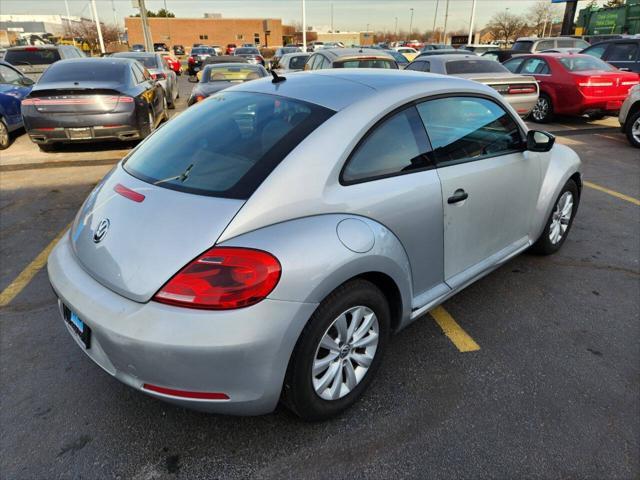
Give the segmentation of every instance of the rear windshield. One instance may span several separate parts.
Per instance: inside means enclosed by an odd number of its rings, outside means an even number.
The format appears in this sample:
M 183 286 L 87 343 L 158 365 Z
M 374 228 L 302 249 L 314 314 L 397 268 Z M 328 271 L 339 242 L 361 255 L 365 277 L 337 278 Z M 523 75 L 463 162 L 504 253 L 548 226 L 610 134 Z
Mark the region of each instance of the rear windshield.
M 516 41 L 513 45 L 511 49 L 511 50 L 519 52 L 531 52 L 533 45 L 533 41 L 527 41 Z
M 289 61 L 289 68 L 293 70 L 303 70 L 306 63 L 309 56 L 307 55 L 300 55 L 298 56 L 293 56 Z
M 210 55 L 215 54 L 215 50 L 212 48 L 203 48 L 197 47 L 199 48 L 193 48 L 191 52 L 193 54 L 208 54 Z
M 458 60 L 454 61 L 446 62 L 446 70 L 448 74 L 462 74 L 485 73 L 502 73 L 509 72 L 506 68 L 496 61 L 476 60 Z
M 234 51 L 236 55 L 244 54 L 255 55 L 259 55 L 259 50 L 255 48 L 238 48 Z
M 397 65 L 394 60 L 380 59 L 355 59 L 353 60 L 349 60 L 337 62 L 334 62 L 334 68 L 370 68 L 393 69 L 398 69 Z
M 158 68 L 156 56 L 154 55 L 137 55 L 125 54 L 127 53 L 121 54 L 118 53 L 113 55 L 115 57 L 130 58 L 136 60 L 144 65 L 147 69 L 154 69 Z
M 8 50 L 5 55 L 4 60 L 14 65 L 48 65 L 60 60 L 59 52 L 55 49 L 30 49 L 28 50 Z
M 124 83 L 129 66 L 120 62 L 109 61 L 107 58 L 103 60 L 78 61 L 62 61 L 55 64 L 46 70 L 41 78 L 39 83 L 50 82 L 78 82 L 99 81 Z
M 160 129 L 139 146 L 125 161 L 124 168 L 132 175 L 144 181 L 167 188 L 197 194 L 230 198 L 247 199 L 279 163 L 307 136 L 335 112 L 316 105 L 272 95 L 243 92 L 221 92 L 189 109 L 173 119 L 168 126 Z
M 248 65 L 244 65 L 240 64 L 240 66 L 215 66 L 207 67 L 201 81 L 203 83 L 221 81 L 241 82 L 260 78 L 263 76 L 261 70 Z
M 575 72 L 580 71 L 591 71 L 595 70 L 610 71 L 614 71 L 613 67 L 601 60 L 594 57 L 583 55 L 579 56 L 563 57 L 558 59 L 560 62 L 567 70 Z

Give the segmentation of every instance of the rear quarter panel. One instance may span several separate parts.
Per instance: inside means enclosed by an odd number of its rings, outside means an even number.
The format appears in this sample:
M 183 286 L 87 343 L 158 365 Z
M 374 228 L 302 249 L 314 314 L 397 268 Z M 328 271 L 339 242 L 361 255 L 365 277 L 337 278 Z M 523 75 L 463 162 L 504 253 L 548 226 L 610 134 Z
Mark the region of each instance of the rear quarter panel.
M 408 320 L 411 310 L 412 287 L 409 262 L 403 247 L 395 235 L 383 225 L 365 217 L 345 214 L 325 214 L 290 220 L 253 231 L 221 243 L 220 246 L 228 246 L 252 248 L 270 252 L 280 261 L 282 269 L 281 279 L 269 298 L 275 300 L 291 301 L 309 303 L 319 303 L 333 290 L 350 279 L 362 274 L 372 272 L 383 273 L 392 279 L 398 287 L 401 295 L 403 308 L 403 320 Z M 343 235 L 339 237 L 337 231 L 339 223 L 348 219 L 362 223 L 361 229 L 366 236 L 370 235 L 370 250 L 357 252 L 347 247 L 351 243 Z

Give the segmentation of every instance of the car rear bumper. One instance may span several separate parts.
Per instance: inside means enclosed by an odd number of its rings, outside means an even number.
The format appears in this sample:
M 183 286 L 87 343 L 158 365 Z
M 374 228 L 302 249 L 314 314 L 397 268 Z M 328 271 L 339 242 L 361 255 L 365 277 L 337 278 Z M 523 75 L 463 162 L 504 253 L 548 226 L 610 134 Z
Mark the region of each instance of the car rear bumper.
M 510 95 L 504 97 L 513 108 L 517 112 L 520 117 L 525 117 L 529 114 L 536 104 L 538 99 L 538 93 L 530 95 Z
M 617 114 L 619 111 L 626 97 L 622 96 L 590 97 L 583 96 L 581 102 L 576 104 L 574 108 L 567 109 L 570 111 L 559 113 L 571 113 L 581 115 L 589 113 L 598 112 L 613 114 Z
M 290 355 L 304 325 L 315 309 L 316 304 L 266 300 L 247 308 L 229 311 L 204 311 L 174 307 L 155 302 L 139 303 L 125 298 L 100 285 L 80 266 L 72 250 L 69 238 L 66 234 L 50 255 L 48 262 L 49 279 L 61 302 L 77 315 L 91 330 L 90 345 L 87 350 L 70 325 L 65 324 L 75 340 L 90 358 L 107 372 L 126 384 L 151 396 L 186 407 L 216 413 L 247 415 L 269 413 L 277 405 Z M 188 398 L 181 394 L 164 394 L 149 390 L 148 385 L 188 392 L 220 393 L 229 397 L 221 400 Z
M 142 138 L 142 133 L 135 112 L 93 114 L 67 114 L 47 115 L 35 112 L 24 116 L 25 129 L 33 142 L 40 144 L 46 144 L 62 142 L 81 142 L 107 140 L 133 140 Z

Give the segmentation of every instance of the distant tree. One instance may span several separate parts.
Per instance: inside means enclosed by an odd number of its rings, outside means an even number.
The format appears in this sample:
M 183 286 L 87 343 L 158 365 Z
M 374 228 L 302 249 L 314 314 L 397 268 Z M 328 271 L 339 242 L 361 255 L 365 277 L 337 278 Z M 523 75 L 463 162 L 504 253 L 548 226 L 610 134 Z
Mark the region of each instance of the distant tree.
M 542 36 L 549 27 L 549 24 L 555 13 L 557 13 L 553 5 L 548 0 L 537 0 L 539 1 L 532 5 L 526 14 L 525 18 L 532 34 L 539 36 Z
M 67 28 L 67 34 L 75 38 L 79 38 L 88 44 L 92 53 L 99 52 L 100 48 L 99 43 L 99 39 L 96 27 L 94 23 L 89 21 L 83 21 L 71 24 L 70 28 Z M 120 39 L 123 32 L 120 28 L 114 25 L 109 24 L 101 25 L 101 28 L 103 39 L 105 46 L 109 43 L 116 42 Z
M 150 11 L 152 10 L 147 10 L 147 17 L 151 18 L 158 17 L 171 18 L 175 18 L 175 14 L 163 8 L 161 8 L 158 12 Z M 136 13 L 138 14 L 133 15 L 133 17 L 140 17 L 140 13 Z
M 526 29 L 526 22 L 523 17 L 505 11 L 494 14 L 489 21 L 486 27 L 491 33 L 495 40 L 503 40 L 507 42 L 514 40 L 517 37 Z
M 625 4 L 626 0 L 608 0 L 606 1 L 604 6 L 607 7 L 617 7 L 622 6 Z

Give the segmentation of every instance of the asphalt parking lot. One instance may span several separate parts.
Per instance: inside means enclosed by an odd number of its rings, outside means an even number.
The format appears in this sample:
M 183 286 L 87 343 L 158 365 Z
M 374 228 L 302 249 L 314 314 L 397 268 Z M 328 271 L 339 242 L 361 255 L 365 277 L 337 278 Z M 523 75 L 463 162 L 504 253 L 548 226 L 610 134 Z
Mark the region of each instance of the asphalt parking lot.
M 284 409 L 263 417 L 224 417 L 183 410 L 140 394 L 101 371 L 69 338 L 43 268 L 48 245 L 65 228 L 93 186 L 133 145 L 74 146 L 43 154 L 23 134 L 0 157 L 0 287 L 3 297 L 0 324 L 0 477 L 9 479 L 80 478 L 164 479 L 183 478 L 557 478 L 628 479 L 640 477 L 640 152 L 630 147 L 612 118 L 594 122 L 565 118 L 544 128 L 556 133 L 559 141 L 577 150 L 584 163 L 585 186 L 574 227 L 562 250 L 553 257 L 521 255 L 445 303 L 443 312 L 425 316 L 395 336 L 375 383 L 355 407 L 333 421 L 305 424 Z M 479 347 L 461 351 L 460 336 L 443 334 L 449 317 Z M 176 114 L 184 109 L 191 86 L 183 76 Z

